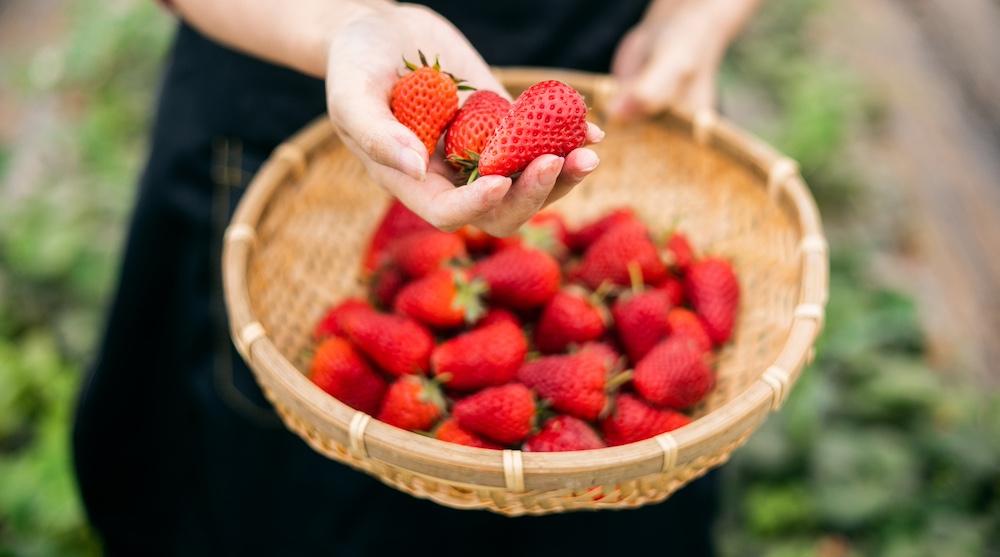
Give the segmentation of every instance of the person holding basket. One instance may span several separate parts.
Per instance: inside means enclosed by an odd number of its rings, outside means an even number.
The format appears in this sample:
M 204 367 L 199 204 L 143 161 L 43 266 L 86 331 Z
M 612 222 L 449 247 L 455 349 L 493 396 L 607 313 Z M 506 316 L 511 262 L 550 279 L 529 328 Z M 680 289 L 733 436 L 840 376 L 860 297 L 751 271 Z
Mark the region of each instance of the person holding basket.
M 230 342 L 223 304 L 219 262 L 223 231 L 250 177 L 276 146 L 325 110 L 345 143 L 362 160 L 372 180 L 434 226 L 450 231 L 470 223 L 495 236 L 510 235 L 547 203 L 568 193 L 600 164 L 597 155 L 585 145 L 563 156 L 538 156 L 518 177 L 481 176 L 464 187 L 454 188 L 439 151 L 431 156 L 416 135 L 393 118 L 387 98 L 402 61 L 420 49 L 478 88 L 510 96 L 490 71 L 490 65 L 551 67 L 613 73 L 621 88 L 609 106 L 610 117 L 628 120 L 674 106 L 691 112 L 715 106 L 717 71 L 728 45 L 755 10 L 758 0 L 620 0 L 616 2 L 557 0 L 511 0 L 495 3 L 437 0 L 421 5 L 359 0 L 171 0 L 167 5 L 180 19 L 161 86 L 148 161 L 141 180 L 118 286 L 96 362 L 81 392 L 73 438 L 76 472 L 87 512 L 109 555 L 377 555 L 408 552 L 467 555 L 640 553 L 665 550 L 678 555 L 712 554 L 711 530 L 716 509 L 717 481 L 711 473 L 663 503 L 628 512 L 580 513 L 511 519 L 483 512 L 453 510 L 407 496 L 318 454 L 281 425 Z M 604 132 L 591 125 L 586 142 L 599 142 Z

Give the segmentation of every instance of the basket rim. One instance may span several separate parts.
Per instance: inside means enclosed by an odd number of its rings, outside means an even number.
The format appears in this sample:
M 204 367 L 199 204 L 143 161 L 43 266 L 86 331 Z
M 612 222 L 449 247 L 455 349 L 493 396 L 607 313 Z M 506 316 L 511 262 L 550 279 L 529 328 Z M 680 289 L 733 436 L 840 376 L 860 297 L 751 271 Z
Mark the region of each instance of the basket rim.
M 828 295 L 828 250 L 816 204 L 794 162 L 752 134 L 711 110 L 690 114 L 668 109 L 658 117 L 690 134 L 697 143 L 724 153 L 760 176 L 774 202 L 785 201 L 784 209 L 799 229 L 801 265 L 799 300 L 784 344 L 772 364 L 742 392 L 714 410 L 679 429 L 632 444 L 580 452 L 544 453 L 483 449 L 448 443 L 390 426 L 349 407 L 318 389 L 285 357 L 269 337 L 252 309 L 246 274 L 256 239 L 256 228 L 278 186 L 304 175 L 310 157 L 336 137 L 332 124 L 322 115 L 275 150 L 248 186 L 226 231 L 222 264 L 225 300 L 233 341 L 260 382 L 265 374 L 273 387 L 289 391 L 306 412 L 328 422 L 324 432 L 358 456 L 372 458 L 407 471 L 457 485 L 525 491 L 603 485 L 679 468 L 741 441 L 782 404 L 805 364 L 811 361 L 813 344 L 821 329 Z M 496 75 L 508 86 L 525 87 L 544 79 L 560 79 L 592 93 L 591 105 L 600 110 L 618 87 L 613 78 L 605 74 L 541 68 L 495 68 Z

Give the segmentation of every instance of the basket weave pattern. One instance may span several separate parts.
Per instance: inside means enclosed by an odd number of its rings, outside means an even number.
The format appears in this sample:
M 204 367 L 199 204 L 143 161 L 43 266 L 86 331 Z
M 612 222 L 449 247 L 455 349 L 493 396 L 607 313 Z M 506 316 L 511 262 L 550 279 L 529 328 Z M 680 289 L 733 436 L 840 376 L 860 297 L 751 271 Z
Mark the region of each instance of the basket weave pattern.
M 719 354 L 717 388 L 694 412 L 699 419 L 685 428 L 631 445 L 578 453 L 527 453 L 478 449 L 445 443 L 385 425 L 334 400 L 311 384 L 300 370 L 307 369 L 312 326 L 328 306 L 347 296 L 363 294 L 358 280 L 361 253 L 389 198 L 366 178 L 362 165 L 340 144 L 327 121 L 318 121 L 277 150 L 252 183 L 228 230 L 223 264 L 227 302 L 234 341 L 287 426 L 322 454 L 373 475 L 394 488 L 456 508 L 486 509 L 510 515 L 551 513 L 577 509 L 629 508 L 659 501 L 722 462 L 783 402 L 806 361 L 821 327 L 827 292 L 827 252 L 816 208 L 793 162 L 710 112 L 690 117 L 671 113 L 654 120 L 626 126 L 605 125 L 607 139 L 596 147 L 602 165 L 579 188 L 553 206 L 575 225 L 621 205 L 631 205 L 656 234 L 678 225 L 701 250 L 731 259 L 741 281 L 742 300 L 734 341 Z M 513 92 L 546 78 L 563 79 L 583 92 L 592 108 L 591 118 L 601 122 L 601 107 L 614 88 L 606 76 L 536 70 L 507 70 L 499 73 Z

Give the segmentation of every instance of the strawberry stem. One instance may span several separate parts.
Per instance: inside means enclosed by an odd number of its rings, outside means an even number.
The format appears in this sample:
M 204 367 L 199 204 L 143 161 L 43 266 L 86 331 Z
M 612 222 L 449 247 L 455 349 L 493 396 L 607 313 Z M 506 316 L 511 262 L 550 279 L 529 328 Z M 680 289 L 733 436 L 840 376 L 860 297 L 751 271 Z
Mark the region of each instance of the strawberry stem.
M 644 289 L 644 281 L 641 268 L 635 260 L 629 262 L 627 266 L 632 290 L 636 294 L 642 293 Z
M 612 393 L 616 391 L 626 383 L 633 378 L 634 372 L 631 370 L 626 370 L 612 376 L 607 382 L 605 388 L 605 392 Z
M 469 174 L 469 176 L 466 182 L 466 185 L 473 183 L 480 176 L 478 166 Z

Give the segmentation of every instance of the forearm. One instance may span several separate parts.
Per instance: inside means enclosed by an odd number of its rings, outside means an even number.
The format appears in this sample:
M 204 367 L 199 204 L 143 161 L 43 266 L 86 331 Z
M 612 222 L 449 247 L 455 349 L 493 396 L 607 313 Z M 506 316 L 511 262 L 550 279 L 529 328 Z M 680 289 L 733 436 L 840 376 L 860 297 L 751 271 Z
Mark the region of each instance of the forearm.
M 333 33 L 351 19 L 385 6 L 389 2 L 352 0 L 296 0 L 285 2 L 270 0 L 172 0 L 172 4 L 182 18 L 205 34 L 226 45 L 278 64 L 284 65 L 313 76 L 322 77 L 326 75 L 328 44 Z

